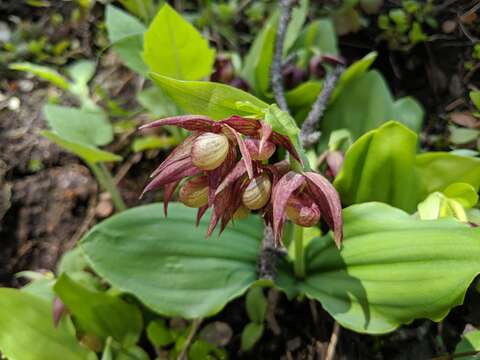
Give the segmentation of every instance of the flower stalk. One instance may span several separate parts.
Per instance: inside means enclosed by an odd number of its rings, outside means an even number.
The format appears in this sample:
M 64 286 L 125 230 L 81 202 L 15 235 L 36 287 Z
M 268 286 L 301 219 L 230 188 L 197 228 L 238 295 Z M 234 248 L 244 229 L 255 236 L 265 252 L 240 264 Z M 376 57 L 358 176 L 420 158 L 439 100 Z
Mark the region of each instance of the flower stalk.
M 297 278 L 304 278 L 306 274 L 305 263 L 305 253 L 303 237 L 303 227 L 299 226 L 300 225 L 293 224 L 293 231 L 294 251 L 295 255 L 294 266 L 294 273 Z

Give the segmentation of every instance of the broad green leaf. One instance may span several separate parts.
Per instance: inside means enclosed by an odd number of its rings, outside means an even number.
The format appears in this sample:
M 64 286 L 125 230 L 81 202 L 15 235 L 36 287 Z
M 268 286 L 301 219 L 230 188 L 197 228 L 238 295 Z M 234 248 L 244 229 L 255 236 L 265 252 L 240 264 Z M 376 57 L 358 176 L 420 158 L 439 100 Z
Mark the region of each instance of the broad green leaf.
M 47 277 L 42 278 L 33 280 L 23 287 L 21 289 L 22 292 L 25 292 L 38 297 L 49 302 L 53 301 L 54 297 L 53 286 L 55 282 L 55 279 Z
M 179 204 L 171 204 L 168 219 L 163 216 L 163 204 L 154 204 L 130 209 L 112 217 L 93 228 L 80 243 L 93 269 L 117 289 L 134 295 L 152 310 L 167 316 L 179 316 L 187 318 L 196 318 L 210 315 L 220 310 L 230 300 L 241 295 L 256 279 L 256 261 L 262 230 L 258 220 L 252 217 L 243 222 L 237 222 L 235 227 L 227 228 L 220 238 L 205 238 L 208 221 L 203 219 L 198 228 L 194 227 L 196 211 Z
M 419 318 L 427 318 L 437 321 L 443 319 L 451 308 L 461 304 L 468 286 L 480 271 L 480 229 L 470 227 L 452 219 L 424 221 L 415 219 L 400 210 L 381 203 L 369 203 L 352 206 L 344 210 L 344 239 L 341 251 L 336 248 L 330 236 L 312 241 L 308 247 L 306 256 L 307 276 L 299 286 L 306 295 L 321 302 L 323 307 L 342 325 L 355 331 L 376 334 L 388 332 Z
M 480 91 L 471 91 L 469 94 L 471 100 L 477 109 L 480 110 Z
M 67 140 L 53 132 L 45 130 L 40 132 L 41 134 L 59 146 L 73 153 L 81 158 L 88 163 L 111 162 L 117 161 L 121 161 L 122 157 L 107 151 L 101 150 L 91 145 L 83 143 L 72 141 Z
M 413 99 L 394 102 L 392 96 L 384 79 L 379 72 L 372 70 L 348 81 L 339 94 L 329 106 L 321 123 L 322 136 L 320 148 L 324 149 L 328 140 L 329 135 L 332 131 L 344 128 L 348 129 L 351 133 L 354 140 L 370 130 L 374 129 L 389 120 L 396 120 L 402 122 L 416 132 L 419 128 L 422 121 L 423 113 L 415 103 Z
M 452 198 L 461 203 L 463 207 L 469 208 L 473 207 L 478 201 L 479 197 L 476 189 L 471 185 L 467 183 L 454 183 L 446 188 L 443 192 L 448 198 Z
M 241 75 L 258 94 L 263 95 L 262 92 L 268 89 L 269 74 L 275 40 L 276 26 L 278 19 L 278 11 L 275 11 L 269 18 L 261 30 L 256 37 L 247 55 L 246 55 Z
M 392 119 L 396 120 L 402 123 L 412 130 L 418 133 L 421 131 L 422 120 L 424 115 L 424 111 L 421 105 L 414 98 L 410 97 L 405 97 L 399 99 L 393 103 L 392 114 Z
M 478 354 L 474 355 L 466 356 L 459 356 L 463 353 L 480 352 L 480 330 L 475 330 L 467 333 L 463 336 L 461 341 L 457 345 L 454 352 L 457 357 L 462 360 L 478 360 L 479 356 Z
M 111 142 L 113 138 L 113 129 L 106 116 L 102 111 L 92 110 L 84 108 L 75 108 L 50 104 L 44 105 L 44 114 L 48 124 L 54 132 L 63 138 L 70 141 L 83 143 L 94 146 L 98 146 L 105 145 Z
M 343 92 L 348 83 L 349 83 L 356 78 L 366 73 L 378 56 L 378 52 L 371 52 L 359 60 L 350 65 L 344 72 L 341 76 L 332 95 L 332 100 L 334 100 L 337 96 Z
M 415 170 L 415 158 L 417 137 L 415 133 L 400 123 L 391 121 L 383 125 L 379 128 L 371 131 L 359 138 L 347 151 L 342 169 L 334 181 L 334 185 L 339 192 L 343 203 L 349 205 L 372 201 L 379 201 L 387 203 L 413 213 L 417 204 L 417 197 L 418 182 Z
M 54 290 L 71 313 L 84 331 L 97 335 L 101 338 L 106 339 L 110 336 L 125 346 L 133 345 L 138 341 L 142 328 L 142 316 L 139 309 L 135 305 L 129 304 L 117 297 L 101 292 L 91 290 L 76 282 L 64 272 L 59 278 L 54 286 Z
M 247 313 L 249 317 L 252 322 L 260 323 L 260 324 L 264 322 L 266 312 L 267 308 L 267 301 L 263 293 L 263 288 L 259 286 L 251 287 L 247 293 L 245 302 L 246 306 Z
M 285 96 L 287 101 L 288 105 L 295 108 L 300 107 L 309 106 L 314 103 L 320 92 L 322 88 L 322 83 L 318 81 L 311 80 L 301 84 L 293 89 L 286 92 Z
M 416 156 L 416 168 L 421 180 L 421 186 L 420 199 L 424 199 L 427 195 L 436 191 L 442 191 L 450 185 L 459 182 L 467 183 L 471 185 L 478 191 L 480 184 L 480 159 L 478 158 L 457 155 L 445 152 L 428 152 Z
M 34 64 L 27 62 L 22 62 L 20 63 L 13 63 L 9 65 L 9 68 L 15 70 L 29 72 L 47 81 L 48 81 L 62 89 L 69 89 L 70 84 L 66 78 L 55 70 L 51 68 L 44 66 Z
M 329 19 L 319 19 L 308 24 L 299 36 L 292 49 L 296 51 L 307 49 L 315 54 L 322 55 L 338 55 L 337 39 L 332 21 Z M 310 53 L 304 61 L 307 63 L 311 55 Z
M 165 3 L 160 10 L 150 25 L 144 36 L 144 60 L 151 71 L 162 75 L 185 80 L 197 80 L 210 75 L 215 57 L 215 51 L 208 46 L 208 42 L 189 22 L 184 19 L 169 5 Z
M 254 345 L 258 342 L 262 336 L 264 331 L 264 327 L 263 323 L 249 322 L 245 327 L 242 332 L 241 337 L 241 347 L 243 351 L 248 351 L 252 349 Z
M 144 107 L 153 115 L 159 117 L 165 117 L 178 115 L 179 111 L 170 97 L 168 97 L 160 87 L 153 86 L 143 90 L 137 94 L 137 101 Z
M 267 109 L 268 105 L 254 96 L 239 89 L 223 84 L 213 82 L 197 81 L 182 81 L 160 75 L 152 72 L 151 76 L 155 83 L 182 109 L 186 112 L 192 114 L 205 115 L 217 120 L 225 118 L 232 115 L 248 115 L 252 114 L 239 108 L 237 102 L 248 102 L 257 107 L 263 109 Z
M 26 360 L 55 359 L 61 354 L 62 360 L 94 360 L 96 356 L 80 345 L 76 338 L 68 330 L 65 323 L 61 322 L 56 329 L 53 324 L 51 303 L 41 298 L 16 289 L 1 288 L 0 293 L 0 351 L 6 358 Z
M 284 54 L 286 54 L 290 48 L 294 43 L 298 37 L 301 31 L 307 17 L 309 8 L 309 0 L 300 0 L 297 6 L 294 7 L 292 12 L 290 21 L 289 21 L 285 35 L 284 46 Z
M 115 50 L 128 67 L 142 75 L 146 75 L 148 72 L 148 68 L 144 63 L 141 55 L 143 51 L 143 36 L 147 28 L 137 19 L 124 11 L 109 4 L 106 9 L 106 24 L 109 40 Z
M 175 340 L 173 334 L 168 328 L 163 319 L 157 319 L 150 322 L 147 328 L 147 336 L 152 345 L 158 348 L 171 344 Z

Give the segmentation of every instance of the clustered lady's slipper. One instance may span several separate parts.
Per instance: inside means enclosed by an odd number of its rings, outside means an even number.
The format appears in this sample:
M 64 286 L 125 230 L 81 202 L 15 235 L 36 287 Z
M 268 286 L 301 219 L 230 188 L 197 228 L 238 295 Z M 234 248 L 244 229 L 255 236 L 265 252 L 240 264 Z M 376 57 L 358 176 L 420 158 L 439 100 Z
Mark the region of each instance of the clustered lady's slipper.
M 179 126 L 193 133 L 179 144 L 151 175 L 152 179 L 142 193 L 164 187 L 164 210 L 167 215 L 168 204 L 178 185 L 185 179 L 179 191 L 179 200 L 188 207 L 198 208 L 197 224 L 208 208 L 212 208 L 212 215 L 206 236 L 210 236 L 220 221 L 221 233 L 231 220 L 243 217 L 253 210 L 259 210 L 266 222 L 273 227 L 276 244 L 280 244 L 284 221 L 288 218 L 300 226 L 309 227 L 318 223 L 322 214 L 334 233 L 337 244 L 341 241 L 342 227 L 341 204 L 337 193 L 331 184 L 321 175 L 313 172 L 298 173 L 291 171 L 288 162 L 284 161 L 274 164 L 268 164 L 268 160 L 279 146 L 285 148 L 297 161 L 301 162 L 296 150 L 288 137 L 272 130 L 271 126 L 258 120 L 234 116 L 219 121 L 215 121 L 205 116 L 189 115 L 161 119 L 141 127 L 143 129 L 169 125 Z

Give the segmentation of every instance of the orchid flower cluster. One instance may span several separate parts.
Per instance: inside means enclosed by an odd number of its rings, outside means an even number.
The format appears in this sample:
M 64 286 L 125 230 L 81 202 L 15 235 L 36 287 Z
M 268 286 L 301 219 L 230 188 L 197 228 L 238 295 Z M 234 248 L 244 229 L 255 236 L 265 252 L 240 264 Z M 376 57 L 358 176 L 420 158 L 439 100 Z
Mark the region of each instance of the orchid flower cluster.
M 153 128 L 169 125 L 177 126 L 190 131 L 191 135 L 176 147 L 151 175 L 152 179 L 142 193 L 164 187 L 164 211 L 167 216 L 169 203 L 176 189 L 180 186 L 178 197 L 181 202 L 189 207 L 198 208 L 197 225 L 209 207 L 213 209 L 207 232 L 208 237 L 220 223 L 220 234 L 232 219 L 239 219 L 245 217 L 252 211 L 258 211 L 263 217 L 266 224 L 272 227 L 276 246 L 282 244 L 283 227 L 287 219 L 302 227 L 310 227 L 318 224 L 322 216 L 332 231 L 338 247 L 342 238 L 342 216 L 340 199 L 337 192 L 327 179 L 315 172 L 309 171 L 294 172 L 286 160 L 271 164 L 269 160 L 278 148 L 283 147 L 295 161 L 302 162 L 294 145 L 288 137 L 275 131 L 266 122 L 235 115 L 219 121 L 213 120 L 205 116 L 187 115 L 161 119 L 145 125 L 141 129 Z

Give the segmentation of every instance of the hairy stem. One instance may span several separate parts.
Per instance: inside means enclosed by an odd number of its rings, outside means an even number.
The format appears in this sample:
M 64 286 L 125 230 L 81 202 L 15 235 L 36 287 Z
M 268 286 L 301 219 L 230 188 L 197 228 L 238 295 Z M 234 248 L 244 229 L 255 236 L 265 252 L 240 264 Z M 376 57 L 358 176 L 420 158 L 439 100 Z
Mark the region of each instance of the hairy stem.
M 284 91 L 282 69 L 283 62 L 282 61 L 285 38 L 286 32 L 291 15 L 292 8 L 296 1 L 294 0 L 280 0 L 280 16 L 277 29 L 275 42 L 274 53 L 270 71 L 272 88 L 274 93 L 276 102 L 283 111 L 288 111 L 288 107 Z
M 304 122 L 301 129 L 300 136 L 302 143 L 305 148 L 309 147 L 319 140 L 319 134 L 316 130 L 319 122 L 323 115 L 337 82 L 344 70 L 344 65 L 338 64 L 334 67 L 333 71 L 326 76 L 321 92 L 312 106 L 312 108 Z
M 300 278 L 304 278 L 306 273 L 305 268 L 305 255 L 303 237 L 303 228 L 295 224 L 293 230 L 295 255 L 294 270 L 296 277 Z
M 104 164 L 100 163 L 101 164 L 93 163 L 88 164 L 102 188 L 110 194 L 113 203 L 118 213 L 126 209 L 126 206 L 116 185 L 112 176 L 109 171 Z

